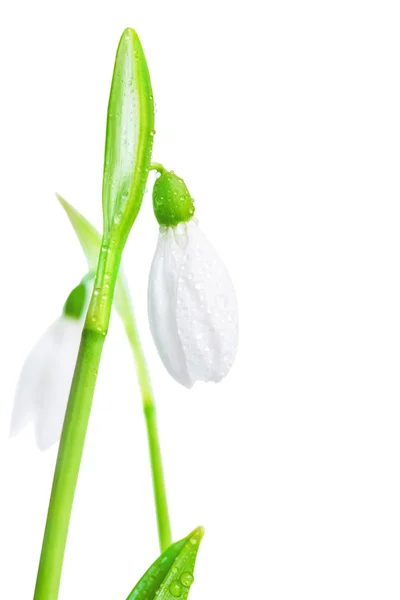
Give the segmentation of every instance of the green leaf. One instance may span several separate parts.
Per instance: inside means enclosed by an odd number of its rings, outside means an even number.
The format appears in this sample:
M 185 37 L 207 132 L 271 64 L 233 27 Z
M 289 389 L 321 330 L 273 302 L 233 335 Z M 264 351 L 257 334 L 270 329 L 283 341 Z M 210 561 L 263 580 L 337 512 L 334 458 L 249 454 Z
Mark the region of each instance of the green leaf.
M 139 581 L 128 597 L 127 600 L 174 600 L 177 598 L 184 600 L 188 597 L 190 587 L 194 580 L 193 573 L 199 545 L 204 533 L 203 527 L 199 527 L 192 532 L 189 536 L 171 545 L 153 564 Z
M 105 240 L 109 238 L 111 230 L 115 228 L 122 232 L 123 237 L 127 236 L 140 208 L 149 171 L 154 131 L 154 103 L 150 77 L 145 56 L 139 38 L 133 29 L 127 28 L 121 36 L 116 56 L 108 108 L 103 184 L 103 211 Z
M 96 271 L 98 259 L 102 242 L 102 237 L 95 227 L 80 213 L 60 195 L 56 194 L 57 198 L 64 209 L 68 217 L 79 240 L 87 260 L 89 271 Z M 114 303 L 115 307 L 126 327 L 133 320 L 133 310 L 128 285 L 121 268 L 120 269 L 115 289 Z
M 77 210 L 62 197 L 58 194 L 55 195 L 66 212 L 79 240 L 88 262 L 89 270 L 92 271 L 96 271 L 101 243 L 101 235 Z

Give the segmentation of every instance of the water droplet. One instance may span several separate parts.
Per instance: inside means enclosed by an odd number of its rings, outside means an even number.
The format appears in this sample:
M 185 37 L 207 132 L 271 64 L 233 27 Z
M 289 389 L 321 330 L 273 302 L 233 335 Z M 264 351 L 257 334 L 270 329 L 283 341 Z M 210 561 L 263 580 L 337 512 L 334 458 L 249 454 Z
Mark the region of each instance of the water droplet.
M 174 597 L 180 597 L 182 594 L 182 586 L 177 581 L 174 581 L 170 584 L 169 591 Z
M 186 223 L 180 222 L 182 223 L 178 223 L 175 228 L 175 232 L 179 235 L 183 235 L 187 233 Z
M 183 586 L 188 587 L 189 587 L 193 584 L 194 580 L 193 574 L 189 572 L 185 572 L 181 574 L 180 580 Z
M 225 309 L 227 308 L 229 304 L 229 300 L 228 297 L 223 294 L 219 294 L 216 299 L 218 307 L 221 309 Z
M 195 283 L 195 288 L 198 290 L 200 290 L 204 289 L 204 282 L 200 281 Z
M 197 538 L 196 537 L 192 537 L 190 540 L 190 541 L 192 545 L 196 545 L 198 542 Z

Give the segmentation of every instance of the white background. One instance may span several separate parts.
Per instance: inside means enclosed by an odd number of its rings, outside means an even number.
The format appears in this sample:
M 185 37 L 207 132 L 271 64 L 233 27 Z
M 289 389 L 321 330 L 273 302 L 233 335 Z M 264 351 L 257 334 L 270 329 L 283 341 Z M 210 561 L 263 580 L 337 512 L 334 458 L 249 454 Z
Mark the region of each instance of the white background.
M 218 386 L 201 386 L 190 393 L 170 379 L 160 362 L 149 333 L 146 311 L 147 277 L 158 234 L 148 193 L 123 257 L 156 392 L 174 537 L 181 538 L 200 523 L 206 528 L 190 600 L 238 598 L 330 600 L 392 600 L 400 598 L 399 372 L 400 358 L 400 47 L 398 2 L 381 1 L 235 1 L 116 0 L 112 2 L 24 0 L 2 4 L 0 19 L 1 94 L 0 99 L 1 216 L 0 543 L 0 599 L 24 600 L 32 597 L 56 450 L 43 454 L 36 450 L 31 427 L 11 441 L 7 438 L 14 391 L 22 362 L 33 344 L 59 313 L 69 291 L 85 272 L 85 259 L 53 192 L 59 191 L 97 225 L 101 225 L 101 184 L 106 110 L 115 50 L 124 27 L 136 27 L 147 55 L 157 104 L 154 158 L 183 176 L 195 199 L 199 223 L 227 262 L 239 295 L 241 334 L 239 353 L 230 375 Z M 114 315 L 102 362 L 71 524 L 60 599 L 123 600 L 158 552 L 144 424 L 132 358 L 118 320 Z

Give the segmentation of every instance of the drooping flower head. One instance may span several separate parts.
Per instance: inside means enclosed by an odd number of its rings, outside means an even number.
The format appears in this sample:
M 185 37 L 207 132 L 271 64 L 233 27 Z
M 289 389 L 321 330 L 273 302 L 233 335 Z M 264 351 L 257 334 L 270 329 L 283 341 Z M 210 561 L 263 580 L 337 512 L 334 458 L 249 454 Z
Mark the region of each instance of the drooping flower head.
M 160 225 L 159 238 L 149 277 L 148 308 L 150 328 L 160 356 L 168 372 L 180 383 L 190 388 L 196 381 L 219 382 L 228 372 L 235 358 L 238 339 L 238 314 L 236 294 L 227 269 L 214 248 L 201 231 L 194 215 L 194 203 L 184 182 L 172 172 L 162 171 L 155 183 L 153 194 L 153 204 L 155 215 Z
M 87 308 L 89 293 L 87 280 L 83 280 L 69 295 L 65 304 L 62 314 L 44 333 L 28 355 L 22 369 L 18 382 L 11 421 L 11 435 L 16 435 L 31 421 L 33 421 L 37 445 L 42 450 L 48 449 L 59 440 L 61 432 L 80 342 L 81 335 Z

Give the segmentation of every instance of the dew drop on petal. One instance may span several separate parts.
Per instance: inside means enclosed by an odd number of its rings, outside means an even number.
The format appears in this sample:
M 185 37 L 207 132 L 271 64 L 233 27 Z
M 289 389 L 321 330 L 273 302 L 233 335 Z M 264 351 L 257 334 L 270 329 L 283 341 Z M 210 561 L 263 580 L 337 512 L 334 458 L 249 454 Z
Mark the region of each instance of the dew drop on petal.
M 219 294 L 216 299 L 217 305 L 220 309 L 225 309 L 227 308 L 229 304 L 229 300 L 227 296 L 223 294 Z

